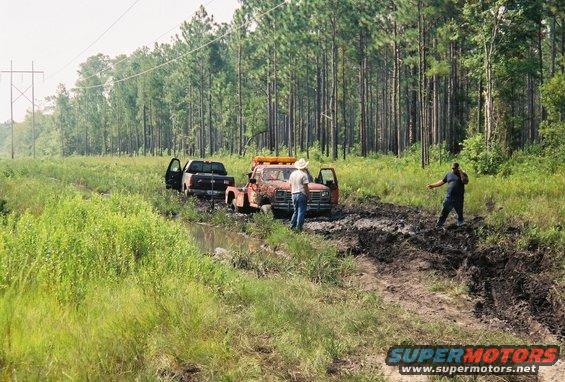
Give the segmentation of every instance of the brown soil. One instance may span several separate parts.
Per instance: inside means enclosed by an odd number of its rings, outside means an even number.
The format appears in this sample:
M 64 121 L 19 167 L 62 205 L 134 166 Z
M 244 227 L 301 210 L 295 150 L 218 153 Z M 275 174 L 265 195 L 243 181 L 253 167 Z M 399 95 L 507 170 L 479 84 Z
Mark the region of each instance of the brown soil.
M 306 230 L 322 235 L 335 242 L 343 253 L 357 255 L 360 272 L 352 281 L 367 289 L 378 289 L 386 301 L 397 302 L 408 309 L 424 315 L 434 315 L 467 326 L 511 329 L 515 332 L 533 339 L 550 341 L 564 338 L 565 309 L 562 298 L 563 292 L 554 281 L 552 255 L 540 249 L 520 251 L 505 243 L 484 245 L 477 231 L 487 229 L 480 218 L 474 218 L 463 227 L 448 225 L 445 230 L 435 230 L 434 225 L 435 217 L 413 207 L 404 207 L 376 202 L 371 205 L 342 206 L 331 218 L 310 218 L 305 226 Z M 468 295 L 453 297 L 441 292 L 431 292 L 428 281 L 433 275 L 457 285 L 464 284 L 468 290 Z M 508 235 L 510 239 L 517 237 L 519 232 L 509 230 Z

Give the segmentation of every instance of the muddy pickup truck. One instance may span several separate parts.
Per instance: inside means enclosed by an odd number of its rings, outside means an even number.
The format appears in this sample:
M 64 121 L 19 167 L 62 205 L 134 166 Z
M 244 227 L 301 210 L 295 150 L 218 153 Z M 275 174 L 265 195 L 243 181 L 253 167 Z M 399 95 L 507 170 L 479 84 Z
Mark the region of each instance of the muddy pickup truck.
M 222 163 L 202 160 L 189 160 L 182 169 L 180 159 L 173 158 L 170 162 L 165 175 L 165 184 L 167 189 L 174 189 L 180 192 L 184 192 L 187 196 L 192 195 L 205 197 L 224 198 L 226 187 L 235 185 L 234 178 L 227 175 L 227 171 Z
M 295 170 L 294 163 L 297 159 L 293 157 L 261 157 L 253 157 L 252 170 L 248 175 L 248 183 L 243 187 L 230 186 L 226 188 L 225 197 L 226 203 L 236 211 L 245 213 L 259 210 L 270 211 L 276 215 L 287 215 L 294 211 L 290 187 L 288 181 L 290 174 Z M 307 172 L 310 181 L 309 188 L 311 197 L 307 205 L 307 211 L 311 214 L 330 215 L 333 207 L 338 204 L 339 192 L 337 177 L 334 168 L 322 168 L 315 179 Z

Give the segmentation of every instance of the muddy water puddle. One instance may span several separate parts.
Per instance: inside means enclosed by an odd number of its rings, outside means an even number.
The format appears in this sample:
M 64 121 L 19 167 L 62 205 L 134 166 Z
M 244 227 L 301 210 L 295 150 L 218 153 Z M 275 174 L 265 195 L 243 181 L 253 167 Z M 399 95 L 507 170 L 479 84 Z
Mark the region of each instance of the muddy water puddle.
M 227 229 L 196 223 L 187 223 L 186 226 L 190 236 L 200 251 L 204 253 L 213 254 L 223 250 L 242 253 L 254 252 L 259 250 L 263 250 L 263 244 L 258 240 Z

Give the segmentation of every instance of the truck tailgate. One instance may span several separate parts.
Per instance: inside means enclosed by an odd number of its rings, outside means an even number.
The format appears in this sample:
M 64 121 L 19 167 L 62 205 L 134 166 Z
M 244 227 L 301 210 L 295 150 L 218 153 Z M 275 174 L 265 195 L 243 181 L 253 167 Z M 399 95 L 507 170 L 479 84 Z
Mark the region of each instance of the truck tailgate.
M 206 174 L 194 174 L 192 176 L 191 189 L 203 190 L 207 190 L 224 191 L 230 185 L 234 185 L 234 178 L 229 176 L 214 175 Z

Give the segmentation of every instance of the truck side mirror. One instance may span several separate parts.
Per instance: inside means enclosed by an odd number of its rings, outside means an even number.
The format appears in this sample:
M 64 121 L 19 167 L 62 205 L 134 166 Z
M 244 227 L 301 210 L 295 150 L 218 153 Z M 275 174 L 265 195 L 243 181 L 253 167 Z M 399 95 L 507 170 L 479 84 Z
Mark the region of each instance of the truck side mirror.
M 257 179 L 253 178 L 250 178 L 249 181 L 250 184 L 255 184 L 257 183 Z

